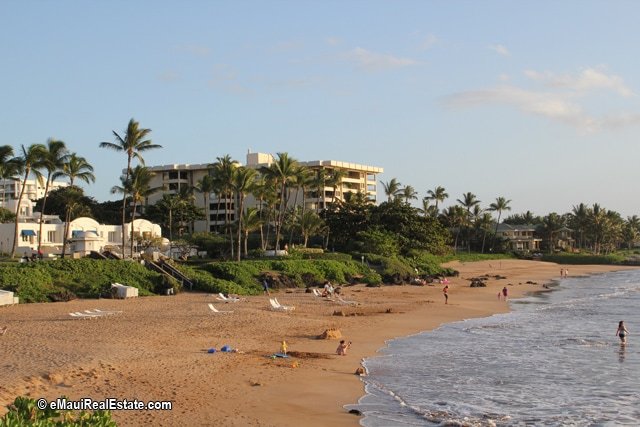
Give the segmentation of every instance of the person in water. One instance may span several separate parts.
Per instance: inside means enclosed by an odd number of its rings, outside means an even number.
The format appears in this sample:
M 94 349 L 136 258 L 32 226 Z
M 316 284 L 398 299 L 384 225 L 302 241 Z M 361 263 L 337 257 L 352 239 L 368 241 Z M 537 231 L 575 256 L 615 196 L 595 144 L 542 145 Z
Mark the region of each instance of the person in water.
M 626 337 L 629 333 L 624 324 L 624 321 L 620 321 L 617 329 L 616 334 L 620 338 L 621 342 L 621 344 L 625 344 L 626 342 Z

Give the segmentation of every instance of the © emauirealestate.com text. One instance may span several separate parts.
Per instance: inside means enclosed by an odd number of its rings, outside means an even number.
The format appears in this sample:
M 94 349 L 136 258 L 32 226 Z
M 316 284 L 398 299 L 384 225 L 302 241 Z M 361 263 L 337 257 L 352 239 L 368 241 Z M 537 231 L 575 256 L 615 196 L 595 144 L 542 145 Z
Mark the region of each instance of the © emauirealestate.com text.
M 149 401 L 147 402 L 136 399 L 131 400 L 127 399 L 107 398 L 102 400 L 95 400 L 91 398 L 83 398 L 76 400 L 72 400 L 65 398 L 59 398 L 49 401 L 42 398 L 37 400 L 38 409 L 67 410 L 87 411 L 94 410 L 107 410 L 111 411 L 122 410 L 172 410 L 173 401 Z

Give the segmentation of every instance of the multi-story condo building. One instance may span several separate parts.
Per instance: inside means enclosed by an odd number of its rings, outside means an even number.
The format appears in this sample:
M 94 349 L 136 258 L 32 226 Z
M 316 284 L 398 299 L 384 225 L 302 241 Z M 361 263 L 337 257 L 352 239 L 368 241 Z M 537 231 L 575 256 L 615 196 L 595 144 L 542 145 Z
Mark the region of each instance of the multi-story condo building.
M 337 170 L 342 171 L 342 177 L 339 183 L 335 186 L 327 184 L 322 188 L 307 189 L 304 200 L 305 208 L 315 210 L 322 210 L 328 203 L 338 200 L 343 200 L 346 193 L 362 193 L 371 201 L 375 203 L 377 199 L 377 175 L 383 173 L 383 168 L 333 160 L 314 160 L 297 162 L 318 175 L 323 169 L 329 178 Z M 151 183 L 151 187 L 162 189 L 148 198 L 147 204 L 153 205 L 165 194 L 177 194 L 183 188 L 193 188 L 206 175 L 210 173 L 211 164 L 171 164 L 173 165 L 154 166 L 148 168 L 155 174 Z M 228 212 L 234 212 L 234 200 L 219 199 L 215 193 L 208 195 L 209 206 L 205 206 L 205 196 L 196 193 L 196 206 L 204 209 L 208 220 L 196 221 L 194 225 L 194 231 L 206 231 L 208 223 L 210 231 L 214 231 L 217 227 L 225 222 L 225 216 Z M 257 169 L 271 165 L 274 161 L 272 154 L 248 152 L 245 166 Z M 246 207 L 257 206 L 257 201 L 250 195 L 245 202 Z M 303 199 L 289 196 L 289 203 L 302 205 Z M 231 213 L 231 221 L 235 220 L 234 213 Z

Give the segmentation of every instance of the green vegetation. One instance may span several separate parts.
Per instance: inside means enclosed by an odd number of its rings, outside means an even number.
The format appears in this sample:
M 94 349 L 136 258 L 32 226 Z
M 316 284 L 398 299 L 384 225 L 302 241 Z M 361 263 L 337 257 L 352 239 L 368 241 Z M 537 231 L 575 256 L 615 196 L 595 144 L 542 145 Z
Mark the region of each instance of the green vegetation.
M 46 427 L 115 427 L 116 423 L 112 420 L 110 411 L 97 410 L 93 412 L 87 412 L 83 411 L 78 413 L 64 410 L 53 410 L 48 408 L 43 410 L 39 409 L 35 400 L 27 397 L 20 396 L 16 398 L 13 404 L 9 406 L 9 411 L 0 420 L 0 427 L 14 427 L 23 426 Z
M 18 263 L 7 264 L 0 267 L 0 288 L 15 292 L 22 302 L 44 302 L 54 300 L 66 300 L 74 296 L 95 298 L 109 292 L 111 283 L 117 282 L 138 288 L 140 295 L 150 295 L 157 289 L 165 289 L 169 287 L 178 287 L 177 283 L 173 282 L 135 262 L 124 262 L 116 260 L 102 260 L 82 259 L 78 260 L 60 259 L 60 260 L 22 264 Z
M 634 262 L 628 257 L 623 254 L 595 255 L 585 254 L 570 254 L 562 254 L 544 255 L 542 260 L 562 264 L 584 265 L 585 264 L 598 264 L 611 265 L 638 264 Z

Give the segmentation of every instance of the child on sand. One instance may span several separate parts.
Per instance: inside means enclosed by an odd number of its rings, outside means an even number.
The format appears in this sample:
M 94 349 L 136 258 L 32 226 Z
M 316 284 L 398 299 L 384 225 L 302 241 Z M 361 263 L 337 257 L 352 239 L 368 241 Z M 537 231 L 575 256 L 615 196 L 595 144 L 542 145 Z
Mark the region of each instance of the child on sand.
M 623 321 L 620 321 L 619 324 L 616 334 L 620 338 L 621 342 L 621 344 L 625 344 L 626 342 L 626 337 L 629 333 L 625 326 Z
M 348 343 L 345 342 L 345 340 L 341 340 L 338 347 L 337 346 L 336 353 L 338 355 L 347 355 L 347 351 L 351 344 L 351 341 Z
M 443 292 L 445 299 L 445 304 L 448 304 L 448 289 L 449 289 L 448 285 L 445 285 L 444 289 L 443 287 Z
M 287 353 L 287 345 L 286 341 L 282 341 L 281 344 L 281 353 L 284 355 L 288 354 Z

